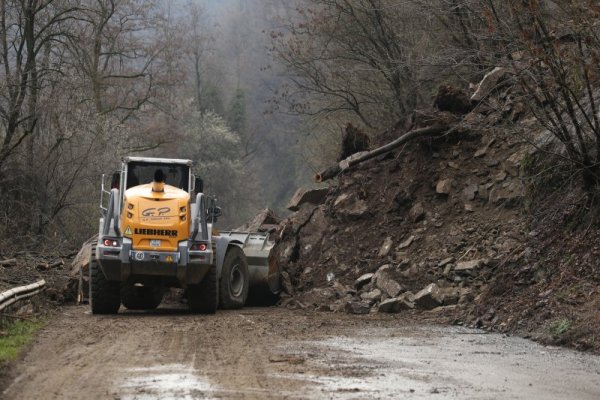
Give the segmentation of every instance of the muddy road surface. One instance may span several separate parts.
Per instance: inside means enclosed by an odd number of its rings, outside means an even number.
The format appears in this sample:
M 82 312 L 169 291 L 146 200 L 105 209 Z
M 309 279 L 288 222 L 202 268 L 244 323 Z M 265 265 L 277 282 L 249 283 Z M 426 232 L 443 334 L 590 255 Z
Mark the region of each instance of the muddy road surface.
M 161 309 L 151 313 L 127 312 L 114 316 L 93 316 L 83 307 L 66 307 L 40 334 L 21 361 L 15 366 L 0 392 L 5 399 L 310 399 L 397 399 L 600 399 L 600 357 L 561 349 L 544 347 L 525 340 L 461 328 L 419 324 L 395 317 L 376 315 L 360 317 L 329 313 L 307 313 L 274 308 L 250 308 L 239 311 L 222 311 L 212 316 L 193 315 L 182 309 Z

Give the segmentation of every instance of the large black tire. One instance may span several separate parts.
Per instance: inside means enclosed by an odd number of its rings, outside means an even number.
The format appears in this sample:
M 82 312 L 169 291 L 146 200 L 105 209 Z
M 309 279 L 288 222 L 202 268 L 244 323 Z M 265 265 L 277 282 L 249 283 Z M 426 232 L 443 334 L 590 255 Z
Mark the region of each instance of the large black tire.
M 245 304 L 248 296 L 249 286 L 249 273 L 247 260 L 242 250 L 236 246 L 232 246 L 227 249 L 222 269 L 219 287 L 219 293 L 220 307 L 224 309 L 241 309 Z
M 110 281 L 106 279 L 95 256 L 96 246 L 92 246 L 92 254 L 91 254 L 89 267 L 90 273 L 90 292 L 89 299 L 90 301 L 92 314 L 115 314 L 118 312 L 120 305 L 120 286 L 119 282 Z
M 152 310 L 158 307 L 162 300 L 164 291 L 162 287 L 158 285 L 136 286 L 130 283 L 126 283 L 121 286 L 121 301 L 126 308 L 133 310 Z
M 187 291 L 188 306 L 192 312 L 206 314 L 213 314 L 216 312 L 218 304 L 218 292 L 216 267 L 212 267 L 209 272 L 199 284 L 188 286 Z

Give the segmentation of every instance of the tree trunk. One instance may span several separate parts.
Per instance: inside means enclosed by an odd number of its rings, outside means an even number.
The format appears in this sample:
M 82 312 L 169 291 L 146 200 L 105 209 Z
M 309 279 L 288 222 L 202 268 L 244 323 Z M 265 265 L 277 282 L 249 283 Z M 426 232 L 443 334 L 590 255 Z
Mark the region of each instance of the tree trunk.
M 385 145 L 371 151 L 357 153 L 343 160 L 337 165 L 332 166 L 315 175 L 315 180 L 318 184 L 336 176 L 343 171 L 351 167 L 378 156 L 386 153 L 413 139 L 425 136 L 439 134 L 446 131 L 451 127 L 445 122 L 440 122 L 428 127 L 415 129 L 408 132 L 401 136 L 397 139 Z

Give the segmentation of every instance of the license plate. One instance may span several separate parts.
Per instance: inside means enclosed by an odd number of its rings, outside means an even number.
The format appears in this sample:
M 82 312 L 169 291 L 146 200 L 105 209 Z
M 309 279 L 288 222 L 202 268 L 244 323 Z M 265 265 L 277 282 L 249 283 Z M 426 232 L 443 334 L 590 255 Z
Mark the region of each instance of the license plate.
M 161 245 L 161 240 L 153 239 L 155 240 L 150 240 L 150 246 L 153 247 L 160 247 Z

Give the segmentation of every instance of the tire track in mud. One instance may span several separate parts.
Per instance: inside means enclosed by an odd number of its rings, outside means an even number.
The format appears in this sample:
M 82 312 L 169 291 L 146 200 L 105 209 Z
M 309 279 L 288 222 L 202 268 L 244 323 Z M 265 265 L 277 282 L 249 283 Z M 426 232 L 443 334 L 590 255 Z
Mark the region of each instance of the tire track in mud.
M 232 313 L 231 317 L 239 328 L 237 332 L 217 338 L 209 344 L 208 349 L 209 354 L 207 358 L 213 361 L 213 369 L 204 369 L 200 359 L 196 359 L 195 368 L 208 376 L 211 382 L 216 382 L 220 387 L 221 393 L 226 393 L 228 398 L 242 399 L 251 398 L 270 398 L 267 374 L 263 366 L 264 362 L 268 363 L 268 356 L 263 346 L 252 345 L 252 336 L 261 336 L 262 327 L 258 327 L 252 312 L 245 310 Z M 222 328 L 228 330 L 224 324 L 218 323 Z M 246 371 L 246 374 L 240 374 L 241 371 Z M 232 366 L 237 366 L 235 367 L 232 374 Z M 264 344 L 269 346 L 266 340 Z

